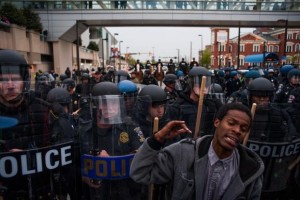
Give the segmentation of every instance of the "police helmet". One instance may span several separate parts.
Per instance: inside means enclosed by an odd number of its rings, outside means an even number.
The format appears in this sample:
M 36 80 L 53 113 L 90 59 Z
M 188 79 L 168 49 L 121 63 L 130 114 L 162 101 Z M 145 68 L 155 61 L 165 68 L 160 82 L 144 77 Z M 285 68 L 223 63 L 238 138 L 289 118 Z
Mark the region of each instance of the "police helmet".
M 230 77 L 233 77 L 237 75 L 239 73 L 236 71 L 231 71 L 230 73 Z
M 285 65 L 280 68 L 280 72 L 282 76 L 287 76 L 287 75 L 290 70 L 291 70 L 295 68 L 291 65 Z
M 271 81 L 265 78 L 261 77 L 259 78 L 257 78 L 250 82 L 248 89 L 249 95 L 253 96 L 272 96 L 274 92 L 274 87 Z
M 115 78 L 114 82 L 117 83 L 118 83 L 123 80 L 130 80 L 130 77 L 128 72 L 124 70 L 120 70 L 115 73 Z
M 71 101 L 71 97 L 69 93 L 66 89 L 57 87 L 59 88 L 54 88 L 49 91 L 47 95 L 47 102 L 52 103 L 58 103 L 64 105 L 69 104 Z
M 83 73 L 81 76 L 81 80 L 86 79 L 90 80 L 88 79 L 90 79 L 90 75 L 87 73 Z
M 230 72 L 231 70 L 231 68 L 227 67 L 223 70 L 226 72 Z
M 298 69 L 292 69 L 288 72 L 287 77 L 289 79 L 295 76 L 296 77 L 300 76 L 300 70 Z
M 136 84 L 129 80 L 122 80 L 124 81 L 120 81 L 117 86 L 119 91 L 120 91 L 121 94 L 133 94 L 138 92 L 138 86 L 137 88 Z
M 179 77 L 184 76 L 184 75 L 183 71 L 179 70 L 176 71 L 176 76 Z
M 166 102 L 168 99 L 166 92 L 160 87 L 156 85 L 151 85 L 153 84 L 143 87 L 142 89 L 139 93 L 138 96 L 141 97 L 147 97 L 151 98 L 149 99 L 152 103 L 153 104 L 161 104 L 166 103 Z
M 28 91 L 30 88 L 30 75 L 29 71 L 30 67 L 27 62 L 23 55 L 15 51 L 11 50 L 0 50 L 0 73 L 3 74 L 7 73 L 12 74 L 10 73 L 16 74 L 16 73 L 21 75 L 22 78 L 25 83 L 24 86 L 24 91 Z
M 261 77 L 260 73 L 256 70 L 252 70 L 248 71 L 245 75 L 245 78 L 252 78 L 253 79 Z
M 65 74 L 61 74 L 59 77 L 59 78 L 61 82 L 68 78 L 69 77 Z
M 68 79 L 64 79 L 62 82 L 62 87 L 67 89 L 68 90 L 74 88 L 75 88 L 75 81 L 71 78 L 66 78 Z
M 202 76 L 206 76 L 206 88 L 208 88 L 210 86 L 211 80 L 210 78 L 212 75 L 210 71 L 203 67 L 195 66 L 190 70 L 188 74 L 189 76 L 189 82 L 188 86 L 190 86 L 185 89 L 190 90 L 192 89 L 195 93 L 195 94 L 199 95 L 199 90 L 202 80 Z
M 176 82 L 177 78 L 178 77 L 174 74 L 167 74 L 164 79 L 163 82 L 165 84 L 171 84 Z
M 108 81 L 104 81 L 104 82 L 97 83 L 92 89 L 92 94 L 93 96 L 110 95 L 120 95 L 120 93 L 116 84 L 113 83 Z
M 225 78 L 225 74 L 223 70 L 218 70 L 217 75 L 218 73 L 218 76 L 223 78 L 224 76 Z

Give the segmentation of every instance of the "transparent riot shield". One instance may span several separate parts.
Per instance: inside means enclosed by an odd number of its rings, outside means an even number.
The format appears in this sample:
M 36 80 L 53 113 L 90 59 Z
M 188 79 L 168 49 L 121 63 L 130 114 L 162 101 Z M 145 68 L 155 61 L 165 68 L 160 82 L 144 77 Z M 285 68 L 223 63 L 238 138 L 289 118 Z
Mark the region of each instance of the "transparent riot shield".
M 93 121 L 91 131 L 92 135 L 90 144 L 91 144 L 89 152 L 82 152 L 81 157 L 82 193 L 84 197 L 90 199 L 140 199 L 140 188 L 141 186 L 133 182 L 129 177 L 129 170 L 130 164 L 135 152 L 143 142 L 144 138 L 136 125 L 126 113 L 126 106 L 124 96 L 114 95 L 104 95 L 102 96 L 93 97 L 92 102 Z M 86 133 L 78 133 L 82 135 Z
M 258 105 L 254 116 L 252 128 L 247 146 L 258 154 L 262 159 L 265 165 L 263 188 L 263 196 L 272 197 L 273 193 L 282 191 L 288 188 L 292 174 L 291 172 L 290 165 L 296 160 L 299 155 L 300 135 L 296 128 L 297 124 L 294 118 L 297 117 L 292 112 L 299 112 L 292 107 L 295 105 L 289 104 L 274 104 L 273 103 L 266 105 Z
M 1 138 L 0 167 L 0 185 L 1 189 L 0 198 L 5 200 L 18 199 L 76 199 L 79 195 L 80 172 L 78 156 L 78 147 L 74 137 L 64 137 L 65 133 L 61 133 L 64 140 L 52 140 L 52 132 L 47 129 L 48 125 L 44 123 L 42 116 L 46 117 L 48 113 L 42 113 L 38 106 L 29 106 L 29 113 L 23 113 L 19 112 L 18 116 L 13 116 L 18 123 L 11 127 L 5 127 L 1 126 L 0 131 Z M 31 112 L 33 110 L 36 112 Z

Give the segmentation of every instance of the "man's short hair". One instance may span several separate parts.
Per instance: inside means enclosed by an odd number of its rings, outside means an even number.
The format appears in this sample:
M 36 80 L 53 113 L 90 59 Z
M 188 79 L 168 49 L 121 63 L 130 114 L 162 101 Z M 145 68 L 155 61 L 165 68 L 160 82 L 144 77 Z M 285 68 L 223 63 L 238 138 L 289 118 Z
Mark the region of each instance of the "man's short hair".
M 227 104 L 222 105 L 218 111 L 217 111 L 215 119 L 217 119 L 222 120 L 227 114 L 229 110 L 237 110 L 243 112 L 249 116 L 250 120 L 250 128 L 252 124 L 252 115 L 250 109 L 246 106 L 240 103 L 229 103 Z

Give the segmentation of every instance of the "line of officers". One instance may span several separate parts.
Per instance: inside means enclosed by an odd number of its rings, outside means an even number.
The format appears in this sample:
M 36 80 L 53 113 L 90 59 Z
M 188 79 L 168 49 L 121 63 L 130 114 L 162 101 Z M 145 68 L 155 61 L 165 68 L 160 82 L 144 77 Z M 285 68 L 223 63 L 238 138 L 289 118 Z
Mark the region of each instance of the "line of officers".
M 184 71 L 180 68 L 175 68 L 164 77 L 164 88 L 152 84 L 146 85 L 133 83 L 128 72 L 121 70 L 113 73 L 113 79 L 90 78 L 88 74 L 81 74 L 81 83 L 75 84 L 74 80 L 70 78 L 62 80 L 59 87 L 52 88 L 45 94 L 41 96 L 41 91 L 30 91 L 30 68 L 23 56 L 12 50 L 0 50 L 0 115 L 14 118 L 18 120 L 18 124 L 11 127 L 0 128 L 1 143 L 0 150 L 0 199 L 126 199 L 130 200 L 139 199 L 147 199 L 149 195 L 154 199 L 168 199 L 168 191 L 171 185 L 156 185 L 151 189 L 146 185 L 136 184 L 130 177 L 119 179 L 112 178 L 108 176 L 99 177 L 83 176 L 85 170 L 80 157 L 84 155 L 89 155 L 96 159 L 100 157 L 120 157 L 135 153 L 147 137 L 153 134 L 154 118 L 158 118 L 158 130 L 171 120 L 184 120 L 190 130 L 195 131 L 202 77 L 206 76 L 206 87 L 201 113 L 199 136 L 213 134 L 213 120 L 218 109 L 225 103 L 240 102 L 250 107 L 254 103 L 258 104 L 254 120 L 250 140 L 268 143 L 290 142 L 300 137 L 300 124 L 299 89 L 300 71 L 291 67 L 283 66 L 280 70 L 277 86 L 270 78 L 257 69 L 251 70 L 242 76 L 233 70 L 216 70 L 214 75 L 204 67 L 194 66 Z M 300 178 L 299 173 L 299 164 L 289 171 L 287 165 L 295 160 L 295 157 L 282 158 L 267 159 L 265 164 L 268 180 L 264 182 L 262 198 L 267 199 L 283 199 L 299 197 Z M 50 149 L 68 142 L 73 143 L 72 153 L 73 162 L 69 165 L 43 171 L 37 169 L 33 173 L 11 177 L 4 176 L 13 172 L 17 168 L 24 168 L 10 164 L 8 156 L 16 156 L 23 152 L 27 152 L 27 168 L 34 170 L 36 166 L 50 166 L 46 164 L 35 164 L 44 160 L 29 155 L 33 152 L 39 152 L 46 148 Z M 165 145 L 169 145 L 184 138 L 192 138 L 192 135 L 183 135 L 169 141 Z M 278 100 L 282 96 L 288 101 Z M 286 88 L 294 87 L 288 93 Z M 18 161 L 14 165 L 20 165 Z M 267 71 L 271 74 L 272 70 Z

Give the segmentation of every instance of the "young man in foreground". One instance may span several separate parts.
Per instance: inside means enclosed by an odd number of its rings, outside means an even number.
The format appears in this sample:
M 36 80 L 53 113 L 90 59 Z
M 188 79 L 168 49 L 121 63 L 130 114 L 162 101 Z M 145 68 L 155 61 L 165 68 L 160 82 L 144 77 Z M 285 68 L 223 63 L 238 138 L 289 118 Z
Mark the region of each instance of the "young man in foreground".
M 132 179 L 139 183 L 147 184 L 154 183 L 158 184 L 169 183 L 172 189 L 171 199 L 204 199 L 208 200 L 217 199 L 227 200 L 240 199 L 260 199 L 262 184 L 262 175 L 264 170 L 264 166 L 262 161 L 257 154 L 240 144 L 250 129 L 252 122 L 250 110 L 242 104 L 233 103 L 223 105 L 219 110 L 214 121 L 215 131 L 214 135 L 201 137 L 196 140 L 186 139 L 162 149 L 161 148 L 166 140 L 175 137 L 180 134 L 187 133 L 191 133 L 183 121 L 171 121 L 154 135 L 146 140 L 135 156 L 132 162 L 130 174 Z

